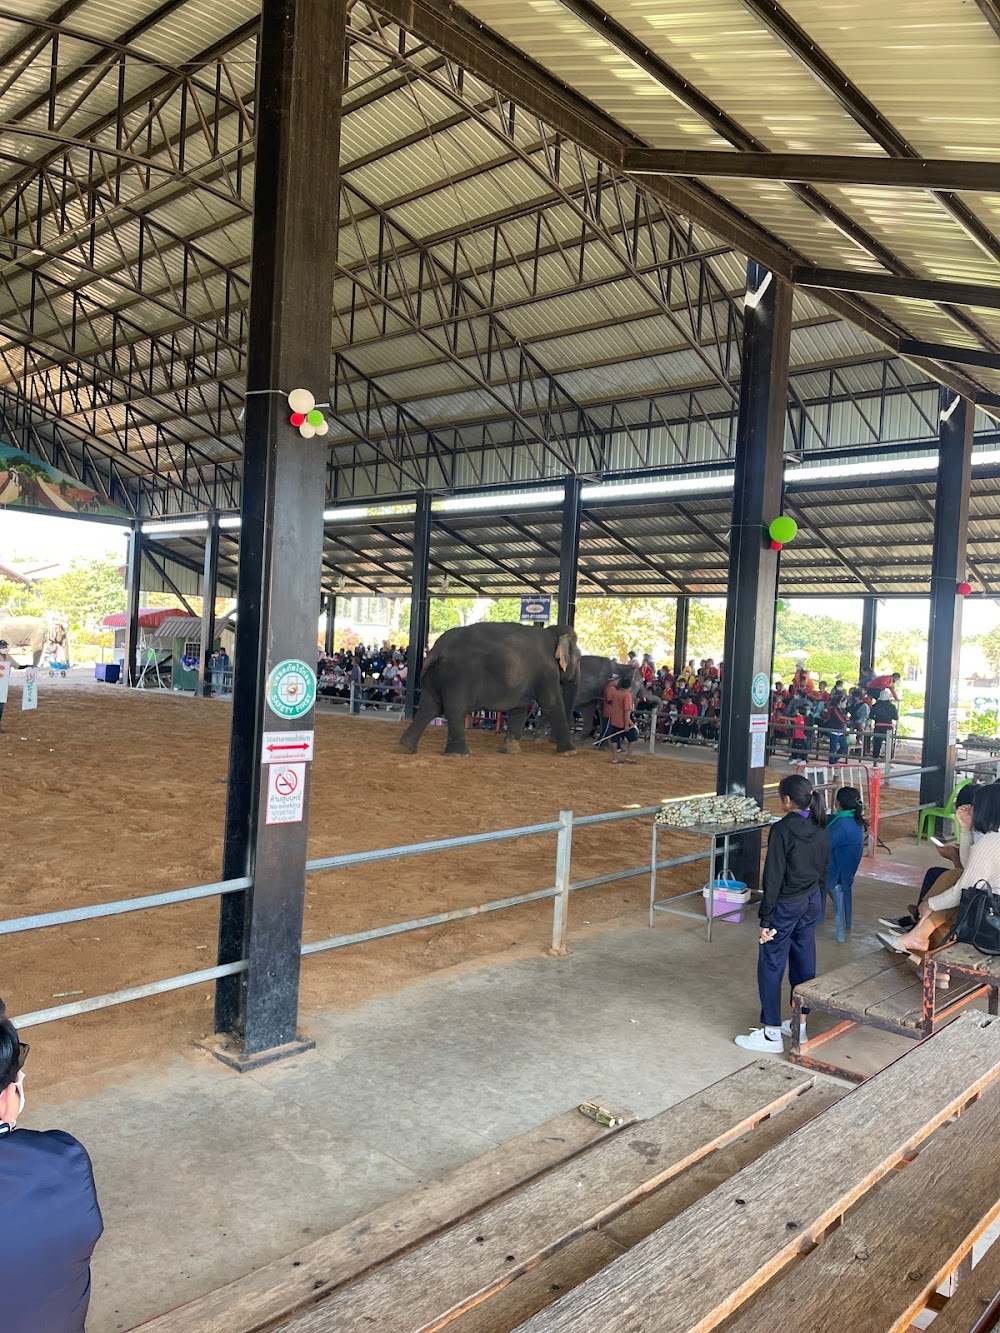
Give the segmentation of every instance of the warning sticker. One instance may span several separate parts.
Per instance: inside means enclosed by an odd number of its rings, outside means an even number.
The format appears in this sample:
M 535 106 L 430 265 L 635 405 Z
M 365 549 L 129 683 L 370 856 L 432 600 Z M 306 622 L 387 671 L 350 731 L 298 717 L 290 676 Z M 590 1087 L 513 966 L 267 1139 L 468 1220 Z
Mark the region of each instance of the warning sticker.
M 313 756 L 314 731 L 291 732 L 265 731 L 263 735 L 262 754 L 262 764 L 272 764 L 292 760 L 296 762 L 312 761 Z
M 277 664 L 270 673 L 267 684 L 266 701 L 271 711 L 281 718 L 294 719 L 304 716 L 313 708 L 316 696 L 316 674 L 306 662 L 295 659 L 288 659 Z
M 271 764 L 268 770 L 268 785 L 266 819 L 267 825 L 302 821 L 304 816 L 304 800 L 306 767 L 305 763 L 291 764 Z

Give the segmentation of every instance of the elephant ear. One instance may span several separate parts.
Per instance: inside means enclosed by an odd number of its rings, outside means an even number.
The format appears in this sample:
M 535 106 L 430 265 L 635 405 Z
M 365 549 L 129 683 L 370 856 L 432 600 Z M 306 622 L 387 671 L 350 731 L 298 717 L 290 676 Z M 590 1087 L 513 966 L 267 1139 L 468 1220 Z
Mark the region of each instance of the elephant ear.
M 561 673 L 565 675 L 570 672 L 575 662 L 578 666 L 578 658 L 574 652 L 575 642 L 575 634 L 567 633 L 560 636 L 557 642 L 555 654 Z

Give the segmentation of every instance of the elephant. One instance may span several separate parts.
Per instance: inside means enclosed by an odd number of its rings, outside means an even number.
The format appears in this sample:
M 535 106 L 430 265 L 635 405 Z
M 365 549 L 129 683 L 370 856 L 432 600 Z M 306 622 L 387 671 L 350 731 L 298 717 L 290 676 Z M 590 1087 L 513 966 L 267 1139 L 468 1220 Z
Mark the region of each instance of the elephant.
M 51 644 L 64 649 L 67 665 L 69 661 L 68 637 L 62 624 L 50 626 L 43 618 L 26 616 L 20 617 L 0 618 L 0 638 L 8 642 L 12 656 L 16 657 L 31 654 L 31 665 L 38 666 L 46 645 Z
M 487 622 L 448 630 L 438 640 L 424 662 L 420 685 L 420 707 L 399 743 L 413 754 L 425 729 L 435 717 L 445 714 L 449 726 L 445 754 L 468 755 L 464 722 L 468 714 L 479 709 L 506 711 L 508 729 L 503 752 L 517 752 L 531 703 L 536 701 L 549 715 L 559 754 L 575 753 L 568 722 L 580 675 L 580 651 L 574 630 L 565 624 L 540 628 L 529 625 Z
M 585 731 L 590 730 L 590 720 L 594 709 L 602 703 L 604 689 L 608 681 L 631 673 L 630 689 L 636 702 L 650 702 L 659 707 L 661 699 L 646 687 L 637 667 L 619 663 L 610 658 L 585 654 L 581 658 L 580 680 L 569 712 L 579 711 L 583 717 Z M 547 718 L 542 718 L 536 732 L 536 739 L 542 739 L 546 728 Z

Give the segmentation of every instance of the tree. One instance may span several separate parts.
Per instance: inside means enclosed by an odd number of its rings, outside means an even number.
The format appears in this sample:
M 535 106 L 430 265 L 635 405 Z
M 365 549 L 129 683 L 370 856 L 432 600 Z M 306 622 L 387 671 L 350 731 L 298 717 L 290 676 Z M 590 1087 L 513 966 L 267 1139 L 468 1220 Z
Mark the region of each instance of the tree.
M 86 561 L 75 560 L 63 574 L 40 582 L 37 587 L 37 597 L 43 611 L 64 621 L 71 632 L 99 629 L 106 616 L 126 609 L 126 592 L 117 561 L 107 556 Z
M 1000 625 L 982 636 L 979 641 L 984 653 L 988 666 L 995 677 L 1000 677 Z

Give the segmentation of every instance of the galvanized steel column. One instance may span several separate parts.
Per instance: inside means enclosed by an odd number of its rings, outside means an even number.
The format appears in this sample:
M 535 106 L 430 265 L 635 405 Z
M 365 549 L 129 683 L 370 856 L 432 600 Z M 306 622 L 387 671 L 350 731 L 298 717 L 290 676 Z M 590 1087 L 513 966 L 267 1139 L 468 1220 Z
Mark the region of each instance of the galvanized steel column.
M 674 638 L 674 675 L 678 675 L 685 665 L 688 644 L 689 628 L 690 596 L 679 596 L 676 601 L 675 633 Z
M 558 622 L 572 627 L 575 623 L 578 580 L 579 552 L 582 509 L 582 478 L 568 475 L 565 479 L 562 509 L 562 523 L 558 593 Z
M 957 592 L 957 584 L 965 580 L 975 406 L 944 387 L 939 392 L 939 452 L 936 485 L 929 636 L 924 718 L 923 766 L 934 766 L 937 771 L 921 774 L 920 801 L 943 805 L 954 784 L 962 615 L 962 599 Z
M 263 730 L 312 729 L 312 710 L 289 722 L 264 705 L 269 673 L 283 661 L 298 660 L 315 669 L 317 653 L 317 590 L 321 583 L 327 449 L 321 439 L 304 439 L 290 422 L 286 393 L 300 386 L 325 401 L 331 381 L 331 329 L 339 208 L 340 123 L 346 48 L 346 0 L 264 0 L 258 54 L 251 294 L 233 712 L 223 874 L 227 878 L 251 874 L 254 889 L 222 899 L 219 963 L 249 959 L 249 972 L 217 983 L 215 1030 L 234 1035 L 242 1069 L 295 1049 L 308 816 L 309 764 L 298 785 L 305 802 L 298 821 L 267 823 L 268 768 L 261 763 Z
M 412 569 L 409 641 L 407 653 L 407 676 L 404 703 L 404 716 L 411 721 L 419 703 L 420 682 L 423 661 L 427 646 L 429 623 L 429 572 L 431 529 L 431 496 L 429 492 L 421 492 L 417 498 L 415 519 Z
M 208 698 L 212 691 L 211 674 L 208 663 L 212 653 L 215 635 L 215 601 L 217 592 L 219 553 L 219 524 L 217 512 L 213 511 L 209 518 L 209 527 L 206 531 L 202 587 L 203 599 L 201 640 L 201 654 L 196 693 Z
M 141 529 L 141 519 L 137 518 L 132 525 L 129 537 L 126 571 L 126 621 L 124 658 L 122 671 L 123 683 L 128 686 L 136 686 L 138 679 L 137 655 L 138 651 L 143 537 Z
M 877 647 L 877 619 L 878 599 L 870 596 L 863 599 L 863 613 L 860 655 L 860 669 L 862 673 L 867 670 L 875 668 L 875 662 Z
M 751 718 L 767 718 L 774 642 L 774 615 L 778 576 L 778 554 L 769 548 L 767 526 L 781 511 L 783 459 L 791 320 L 792 289 L 752 259 L 748 264 L 731 535 L 717 787 L 720 794 L 741 793 L 763 800 L 765 769 L 760 741 L 755 754 Z M 731 864 L 738 878 L 753 886 L 758 884 L 761 836 L 758 831 L 740 837 Z
M 326 656 L 332 657 L 334 649 L 334 636 L 336 617 L 337 598 L 335 594 L 327 594 L 326 599 L 326 620 L 324 642 L 324 649 Z

